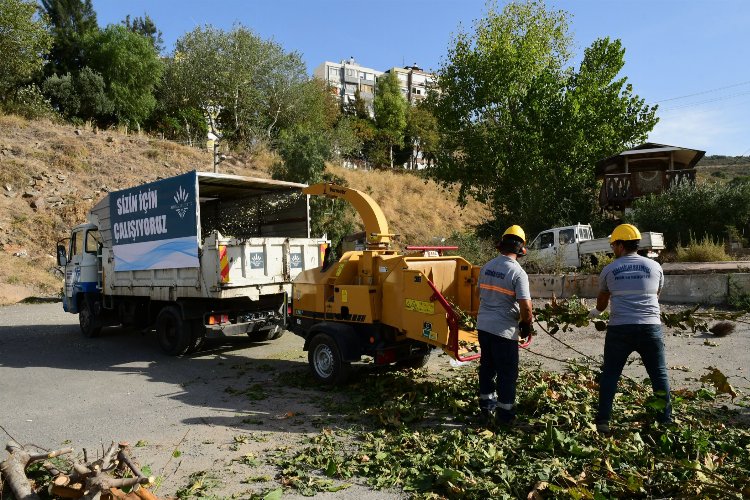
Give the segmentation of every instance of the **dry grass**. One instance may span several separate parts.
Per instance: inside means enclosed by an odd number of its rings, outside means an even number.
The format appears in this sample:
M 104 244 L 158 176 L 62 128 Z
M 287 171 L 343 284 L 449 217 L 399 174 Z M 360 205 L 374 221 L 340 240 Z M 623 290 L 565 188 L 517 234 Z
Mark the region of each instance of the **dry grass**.
M 345 179 L 350 187 L 363 191 L 371 196 L 381 207 L 389 224 L 390 231 L 400 235 L 399 241 L 402 245 L 433 244 L 438 239 L 450 236 L 454 231 L 465 232 L 486 220 L 490 214 L 486 206 L 472 201 L 463 208 L 458 205 L 456 194 L 443 189 L 434 182 L 413 174 L 388 171 L 351 170 L 340 167 L 328 166 L 329 171 Z M 356 222 L 361 225 L 361 220 Z
M 686 247 L 681 247 L 677 249 L 677 262 L 707 262 L 728 261 L 732 259 L 726 252 L 724 244 L 718 241 L 714 241 L 708 236 L 704 236 L 702 240 L 698 241 L 691 238 L 689 245 Z
M 85 221 L 88 209 L 109 191 L 120 189 L 193 170 L 213 171 L 211 152 L 143 135 L 126 135 L 116 130 L 98 130 L 88 126 L 75 127 L 44 120 L 31 121 L 16 116 L 0 115 L 0 182 L 0 302 L 5 290 L 27 290 L 28 295 L 58 292 L 62 280 L 54 272 L 54 248 L 57 241 L 68 236 L 71 227 Z M 346 179 L 349 186 L 368 192 L 382 207 L 392 231 L 401 235 L 400 244 L 427 244 L 456 232 L 467 232 L 490 216 L 484 205 L 472 202 L 462 209 L 456 202 L 455 193 L 443 190 L 437 184 L 410 173 L 350 170 L 335 166 L 328 166 L 332 172 Z M 231 153 L 219 166 L 219 172 L 263 178 L 270 178 L 270 168 L 279 159 L 275 153 L 262 147 L 250 151 Z M 35 210 L 30 207 L 31 197 L 21 197 L 25 190 L 33 190 L 73 202 L 62 206 Z M 12 188 L 13 196 L 4 196 L 6 183 Z M 28 257 L 12 257 L 18 251 L 26 252 Z

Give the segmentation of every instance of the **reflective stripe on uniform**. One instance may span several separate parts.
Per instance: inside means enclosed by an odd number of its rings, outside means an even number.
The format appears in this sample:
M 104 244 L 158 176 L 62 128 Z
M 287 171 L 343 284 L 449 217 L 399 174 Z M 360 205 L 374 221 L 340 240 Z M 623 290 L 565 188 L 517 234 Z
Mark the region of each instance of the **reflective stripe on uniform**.
M 612 296 L 638 295 L 654 295 L 658 296 L 658 290 L 653 291 L 651 290 L 620 290 L 616 291 L 611 291 L 610 294 Z
M 480 400 L 495 400 L 497 397 L 497 395 L 494 391 L 493 393 L 487 394 L 480 394 L 479 396 Z
M 498 403 L 497 406 L 499 408 L 509 411 L 513 409 L 514 404 L 510 403 Z
M 514 291 L 502 287 L 486 284 L 482 283 L 484 284 L 480 284 L 480 288 L 483 289 L 494 291 L 513 297 L 517 296 L 516 295 Z

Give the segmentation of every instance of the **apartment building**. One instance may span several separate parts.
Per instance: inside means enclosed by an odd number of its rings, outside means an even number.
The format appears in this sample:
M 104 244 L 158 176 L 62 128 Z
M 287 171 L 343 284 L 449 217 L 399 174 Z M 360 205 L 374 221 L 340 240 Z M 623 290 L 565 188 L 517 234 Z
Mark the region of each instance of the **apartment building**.
M 314 69 L 313 76 L 326 82 L 333 93 L 340 97 L 342 104 L 346 106 L 354 101 L 356 92 L 359 91 L 361 98 L 366 102 L 371 114 L 376 81 L 383 72 L 359 65 L 353 58 L 337 63 L 326 61 Z
M 426 72 L 415 64 L 414 65 L 405 67 L 394 67 L 384 72 L 387 73 L 395 73 L 400 83 L 400 88 L 403 96 L 410 104 L 414 105 L 426 97 L 428 91 L 434 83 L 434 76 L 430 73 Z

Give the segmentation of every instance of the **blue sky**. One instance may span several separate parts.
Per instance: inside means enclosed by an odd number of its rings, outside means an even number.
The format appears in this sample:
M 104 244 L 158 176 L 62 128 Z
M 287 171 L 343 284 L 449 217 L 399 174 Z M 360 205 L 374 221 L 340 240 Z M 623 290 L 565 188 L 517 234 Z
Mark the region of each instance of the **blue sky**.
M 635 92 L 651 103 L 660 103 L 660 122 L 649 137 L 651 141 L 707 150 L 707 154 L 750 155 L 750 0 L 547 0 L 548 6 L 567 10 L 571 15 L 571 32 L 575 37 L 577 56 L 598 37 L 621 38 L 626 49 L 626 63 L 623 73 L 633 85 Z M 208 24 L 228 30 L 236 23 L 241 23 L 265 38 L 273 38 L 287 50 L 300 52 L 310 71 L 324 60 L 337 61 L 353 56 L 360 64 L 382 70 L 395 66 L 415 63 L 428 70 L 438 68 L 446 53 L 453 33 L 462 26 L 465 31 L 486 12 L 485 0 L 378 0 L 365 2 L 317 0 L 215 0 L 210 2 L 193 0 L 93 0 L 100 26 L 121 21 L 126 15 L 137 16 L 148 13 L 163 33 L 168 53 L 178 37 L 198 26 Z

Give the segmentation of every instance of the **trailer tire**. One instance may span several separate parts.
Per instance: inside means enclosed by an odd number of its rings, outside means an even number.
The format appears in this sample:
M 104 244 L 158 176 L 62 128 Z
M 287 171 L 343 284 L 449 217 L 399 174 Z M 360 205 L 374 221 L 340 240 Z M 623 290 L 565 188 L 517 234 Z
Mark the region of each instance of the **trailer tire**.
M 319 381 L 328 385 L 340 385 L 346 382 L 350 369 L 350 363 L 344 361 L 342 357 L 340 349 L 336 341 L 330 335 L 323 333 L 319 333 L 310 340 L 308 355 L 308 360 L 313 376 Z
M 190 347 L 192 336 L 190 322 L 182 319 L 179 309 L 173 306 L 167 306 L 162 309 L 157 316 L 156 325 L 156 331 L 160 346 L 164 353 L 174 356 L 179 356 L 185 354 Z
M 79 312 L 79 323 L 82 334 L 87 338 L 94 338 L 100 335 L 102 328 L 102 324 L 101 319 L 96 316 L 93 311 L 93 308 L 88 298 L 83 297 L 81 301 Z
M 396 362 L 396 367 L 399 369 L 417 369 L 422 368 L 427 365 L 429 361 L 431 353 L 428 353 L 414 357 L 402 360 Z

